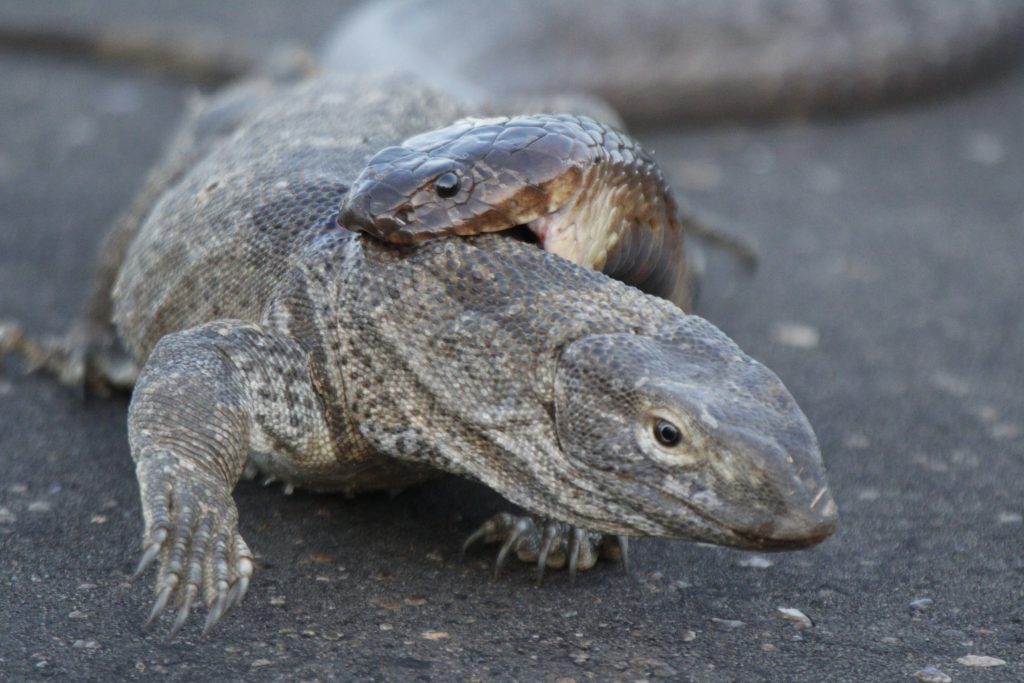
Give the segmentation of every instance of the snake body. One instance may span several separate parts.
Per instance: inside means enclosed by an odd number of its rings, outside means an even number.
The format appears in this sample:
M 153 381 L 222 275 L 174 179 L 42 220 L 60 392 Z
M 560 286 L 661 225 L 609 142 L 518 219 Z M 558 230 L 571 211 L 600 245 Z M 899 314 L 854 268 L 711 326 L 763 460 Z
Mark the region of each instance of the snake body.
M 331 33 L 320 61 L 327 72 L 405 71 L 461 102 L 463 110 L 481 112 L 574 110 L 614 122 L 618 118 L 608 107 L 575 94 L 607 99 L 629 121 L 705 121 L 856 110 L 886 102 L 955 88 L 998 72 L 1024 49 L 1024 0 L 601 0 L 507 0 L 496 4 L 471 0 L 382 0 L 363 3 Z M 341 218 L 345 225 L 390 241 L 408 242 L 446 234 L 471 234 L 527 225 L 546 249 L 688 307 L 690 296 L 676 201 L 650 156 L 626 135 L 586 117 L 538 116 L 468 121 L 410 139 L 377 155 L 356 183 Z M 144 64 L 199 80 L 215 82 L 247 73 L 258 63 L 274 79 L 310 72 L 303 55 L 286 52 L 274 59 L 183 36 L 161 41 L 159 32 L 103 31 L 82 34 L 73 27 L 57 26 L 42 31 L 0 27 L 0 47 L 31 48 Z M 451 197 L 439 196 L 440 178 L 454 191 Z
M 579 92 L 606 99 L 630 121 L 715 121 L 853 110 L 953 88 L 1000 71 L 1024 46 L 1024 0 L 602 0 L 510 0 L 482 5 L 473 0 L 385 0 L 360 6 L 328 39 L 323 59 L 327 69 L 365 71 L 392 69 L 406 72 L 485 111 L 532 111 L 530 96 Z M 549 115 L 466 121 L 410 139 L 375 156 L 353 186 L 340 218 L 343 225 L 392 242 L 408 242 L 449 234 L 465 235 L 527 225 L 546 249 L 688 307 L 690 290 L 676 200 L 650 155 L 628 136 L 587 117 Z
M 880 104 L 954 90 L 1002 71 L 1024 48 L 1024 0 L 600 0 L 511 0 L 483 3 L 473 0 L 384 0 L 363 5 L 340 25 L 327 42 L 325 62 L 329 68 L 364 71 L 390 68 L 412 73 L 428 83 L 473 99 L 586 91 L 608 101 L 630 121 L 705 122 L 864 110 Z
M 398 146 L 385 148 L 374 156 L 354 182 L 339 218 L 342 225 L 391 242 L 406 243 L 446 235 L 463 235 L 500 231 L 521 225 L 529 228 L 545 249 L 688 308 L 690 295 L 677 202 L 653 157 L 628 135 L 588 117 L 562 114 L 475 119 L 465 119 L 447 127 L 409 138 Z

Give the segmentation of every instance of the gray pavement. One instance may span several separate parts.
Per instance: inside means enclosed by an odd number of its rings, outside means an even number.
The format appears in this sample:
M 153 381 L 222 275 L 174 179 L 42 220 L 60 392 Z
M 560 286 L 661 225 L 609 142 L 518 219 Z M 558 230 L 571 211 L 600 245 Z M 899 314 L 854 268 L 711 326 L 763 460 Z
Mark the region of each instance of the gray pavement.
M 950 100 L 853 119 L 750 129 L 638 130 L 686 195 L 756 238 L 763 254 L 761 269 L 748 277 L 722 256 L 712 255 L 699 310 L 784 378 L 817 428 L 842 516 L 841 530 L 819 549 L 769 556 L 648 538 L 635 543 L 633 574 L 602 565 L 572 585 L 560 574 L 535 587 L 527 567 L 514 567 L 495 582 L 487 571 L 492 552 L 477 550 L 460 566 L 456 554 L 464 534 L 505 503 L 481 486 L 449 478 L 391 497 L 293 496 L 246 482 L 236 490 L 243 533 L 260 560 L 247 602 L 204 640 L 193 625 L 171 645 L 139 629 L 152 597 L 149 580 L 131 584 L 142 522 L 125 433 L 125 399 L 82 399 L 45 378 L 23 376 L 13 361 L 0 369 L 0 680 L 141 678 L 283 680 L 641 680 L 748 681 L 905 680 L 930 665 L 961 681 L 1024 681 L 1024 146 L 1024 72 L 993 84 Z M 97 241 L 160 150 L 189 88 L 90 65 L 3 55 L 0 64 L 0 318 L 18 318 L 36 332 L 61 332 L 84 300 Z M 176 5 L 87 0 L 69 20 L 58 2 L 11 4 L 0 11 L 3 20 L 103 21 L 113 17 L 199 23 L 251 40 L 316 39 L 340 3 L 183 3 Z M 778 606 L 799 609 L 815 624 L 800 631 L 775 613 Z M 1007 662 L 987 669 L 957 661 L 970 654 Z

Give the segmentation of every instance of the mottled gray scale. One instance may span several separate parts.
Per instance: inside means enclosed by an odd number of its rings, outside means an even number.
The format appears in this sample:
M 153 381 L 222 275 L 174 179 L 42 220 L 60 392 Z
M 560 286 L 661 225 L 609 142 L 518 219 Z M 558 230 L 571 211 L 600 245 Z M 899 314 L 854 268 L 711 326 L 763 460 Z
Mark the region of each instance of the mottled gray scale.
M 192 149 L 194 165 L 169 179 L 125 257 L 115 291 L 118 328 L 142 370 L 131 404 L 128 429 L 147 524 L 140 567 L 159 561 L 154 617 L 174 602 L 181 625 L 199 595 L 213 624 L 244 595 L 254 571 L 253 556 L 241 536 L 231 491 L 247 464 L 288 484 L 347 491 L 397 488 L 443 471 L 474 477 L 548 522 L 538 526 L 572 542 L 575 552 L 542 549 L 515 525 L 499 525 L 494 533 L 521 533 L 515 552 L 580 568 L 593 563 L 602 533 L 667 535 L 751 547 L 780 548 L 813 545 L 832 533 L 836 516 L 812 431 L 776 376 L 738 351 L 717 329 L 671 304 L 522 241 L 498 235 L 445 237 L 403 247 L 333 226 L 333 208 L 374 152 L 463 115 L 450 100 L 403 79 L 365 81 L 324 78 L 288 88 L 241 119 L 234 134 Z M 690 451 L 662 452 L 651 443 L 646 406 L 656 406 L 686 428 Z M 611 174 L 601 192 L 620 188 Z
M 152 210 L 126 258 L 134 266 L 124 269 L 115 288 L 115 318 L 132 355 L 144 358 L 161 335 L 217 317 L 256 318 L 276 279 L 292 264 L 295 253 L 316 236 L 336 207 L 326 208 L 353 179 L 353 171 L 377 150 L 416 131 L 435 127 L 459 115 L 456 105 L 415 87 L 393 102 L 370 98 L 354 102 L 335 94 L 353 86 L 349 79 L 328 79 L 284 88 L 278 97 L 240 124 L 231 144 L 211 148 Z M 254 215 L 283 229 L 252 231 Z M 438 103 L 420 112 L 401 102 L 403 96 L 409 101 Z M 390 130 L 376 123 L 391 118 L 396 110 L 403 113 Z M 180 224 L 180 231 L 172 235 L 161 229 L 164 224 Z M 219 181 L 215 189 L 207 190 L 212 177 Z M 292 130 L 307 131 L 302 137 L 290 134 Z

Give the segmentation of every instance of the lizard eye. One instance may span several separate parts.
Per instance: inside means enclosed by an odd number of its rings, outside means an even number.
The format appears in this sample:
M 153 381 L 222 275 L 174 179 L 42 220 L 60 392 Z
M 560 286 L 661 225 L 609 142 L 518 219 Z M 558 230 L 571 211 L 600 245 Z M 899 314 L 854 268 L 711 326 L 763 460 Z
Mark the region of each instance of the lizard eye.
M 460 180 L 457 174 L 449 171 L 443 174 L 436 179 L 434 185 L 437 195 L 442 198 L 449 198 L 455 196 L 458 192 L 460 188 Z
M 654 435 L 657 441 L 664 446 L 669 447 L 674 447 L 681 441 L 681 433 L 678 427 L 664 419 L 658 419 L 654 425 Z

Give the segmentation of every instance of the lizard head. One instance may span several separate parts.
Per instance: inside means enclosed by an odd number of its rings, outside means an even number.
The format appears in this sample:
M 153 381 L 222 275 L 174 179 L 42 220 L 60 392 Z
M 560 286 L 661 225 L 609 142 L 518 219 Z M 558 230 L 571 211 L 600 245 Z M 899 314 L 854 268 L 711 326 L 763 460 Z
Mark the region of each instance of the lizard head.
M 555 415 L 559 446 L 574 468 L 585 470 L 586 490 L 578 493 L 592 499 L 590 509 L 607 509 L 608 521 L 628 527 L 627 532 L 693 539 L 744 548 L 785 549 L 817 544 L 836 529 L 837 509 L 828 488 L 818 443 L 810 424 L 777 375 L 742 352 L 724 333 L 697 316 L 674 318 L 654 334 L 602 334 L 586 336 L 564 347 L 558 364 L 555 393 Z

